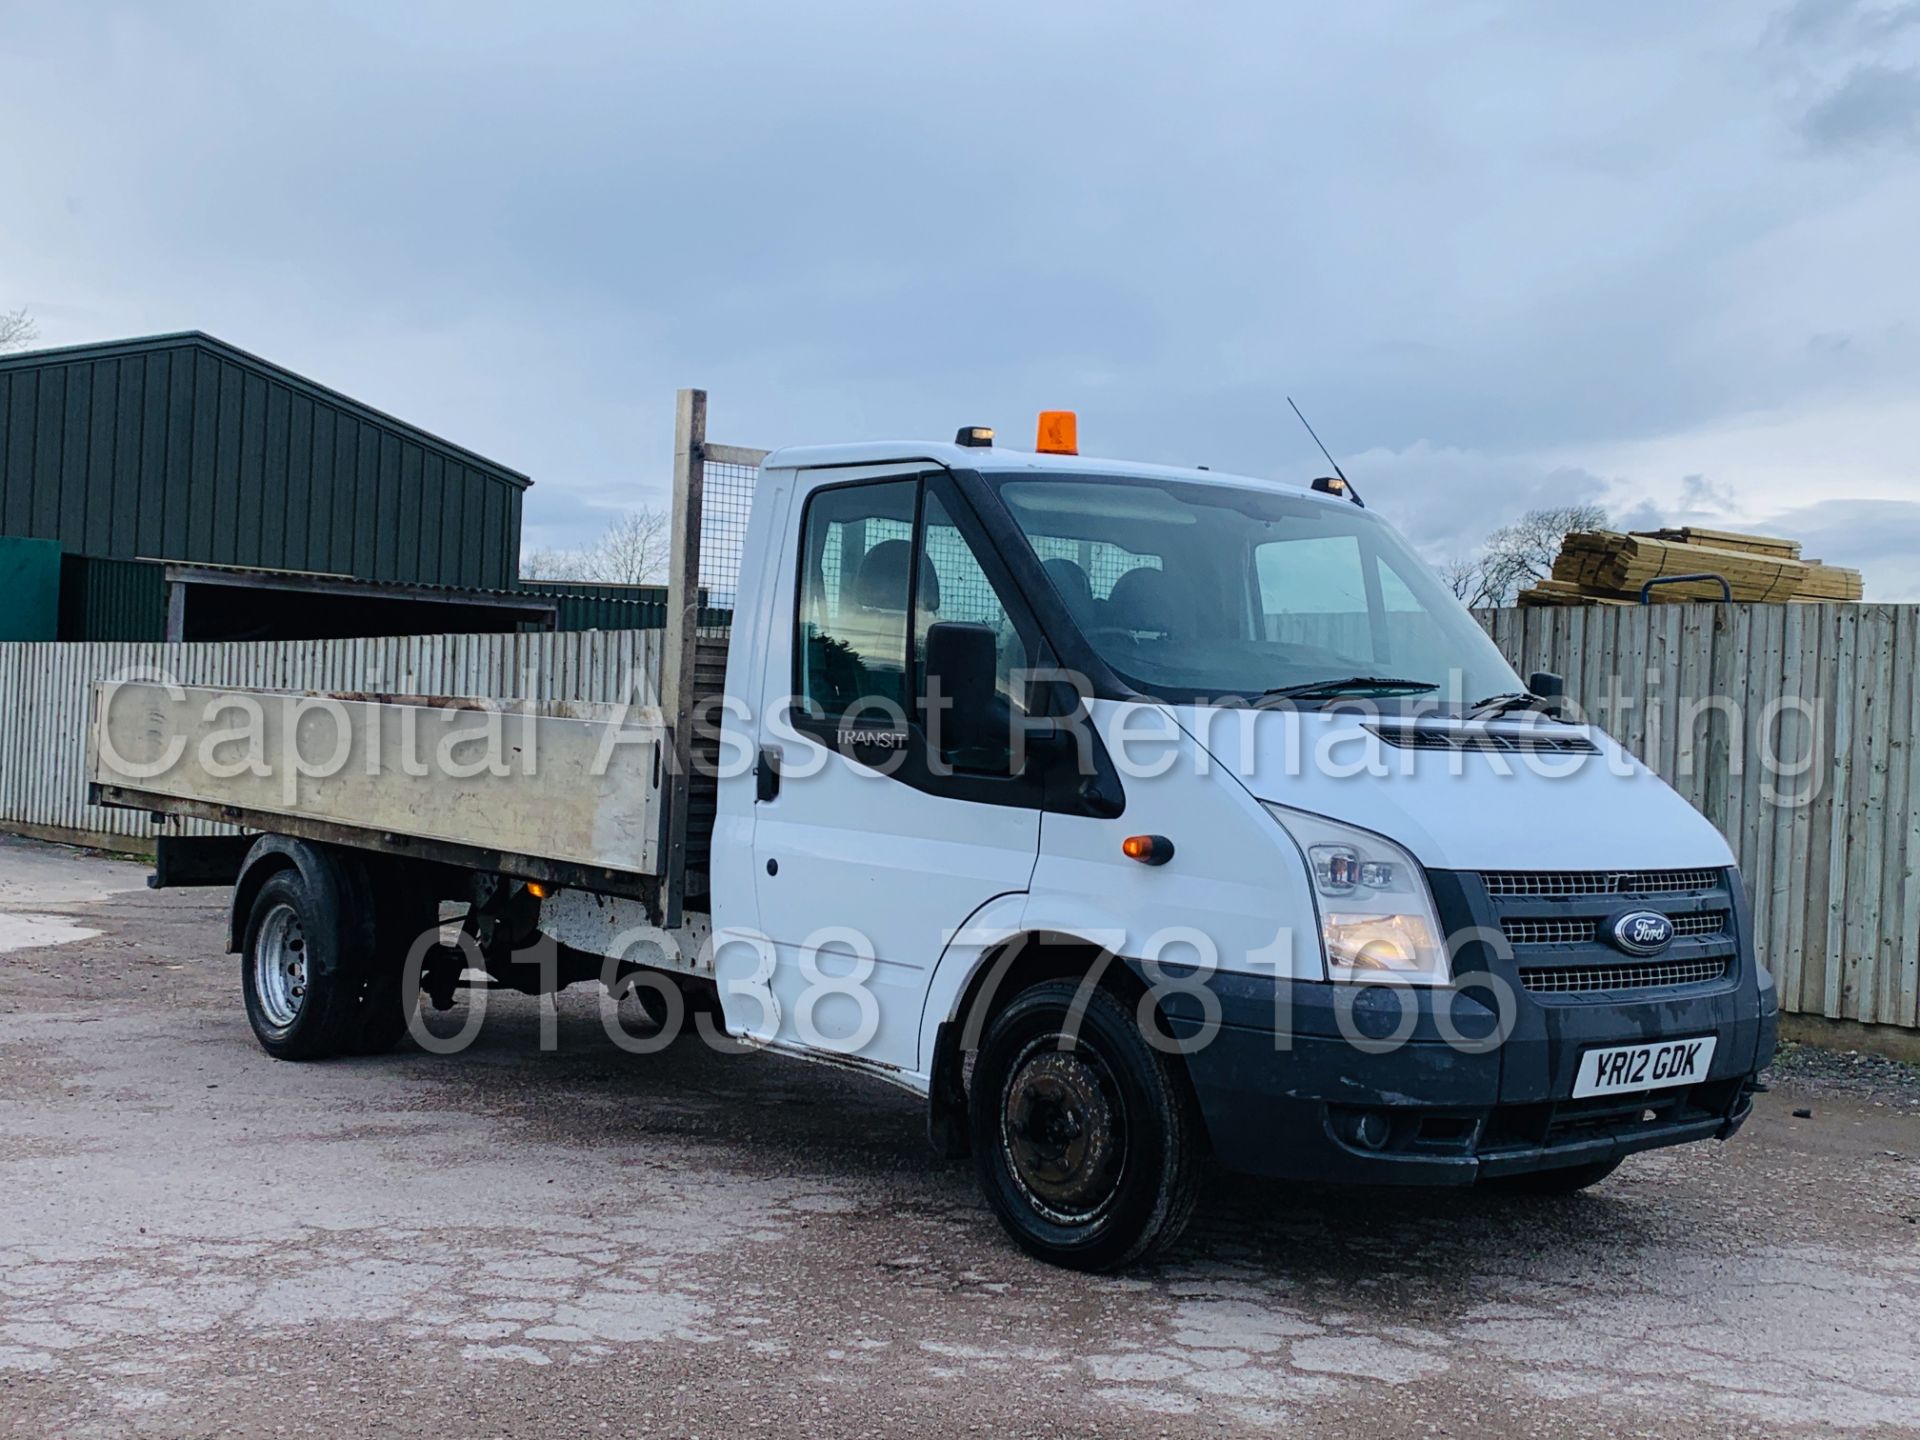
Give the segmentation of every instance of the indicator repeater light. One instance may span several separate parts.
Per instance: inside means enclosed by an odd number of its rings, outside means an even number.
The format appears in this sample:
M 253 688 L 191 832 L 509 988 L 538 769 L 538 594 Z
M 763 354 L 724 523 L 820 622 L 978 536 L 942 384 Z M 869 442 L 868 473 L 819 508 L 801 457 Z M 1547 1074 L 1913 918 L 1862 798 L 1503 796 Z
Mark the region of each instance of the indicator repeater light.
M 1069 455 L 1077 455 L 1077 414 L 1072 411 L 1050 411 L 1041 411 L 1038 418 L 1036 449 L 1039 453 Z
M 1167 836 L 1152 834 L 1130 836 L 1122 841 L 1122 852 L 1129 858 L 1150 866 L 1164 865 L 1174 857 L 1174 844 Z

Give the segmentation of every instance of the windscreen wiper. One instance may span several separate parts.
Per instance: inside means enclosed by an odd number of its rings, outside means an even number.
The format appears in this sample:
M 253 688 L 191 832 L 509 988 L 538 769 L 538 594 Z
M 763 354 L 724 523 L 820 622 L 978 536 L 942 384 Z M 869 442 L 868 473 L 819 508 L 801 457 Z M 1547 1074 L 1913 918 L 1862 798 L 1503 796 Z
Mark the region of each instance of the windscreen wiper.
M 1416 679 L 1360 675 L 1334 679 L 1312 681 L 1270 688 L 1262 693 L 1253 703 L 1253 708 L 1265 708 L 1273 703 L 1291 699 L 1331 698 L 1342 695 L 1359 693 L 1382 694 L 1411 694 L 1435 691 L 1439 688 L 1436 684 Z
M 1470 720 L 1495 717 L 1520 708 L 1536 709 L 1546 713 L 1542 698 L 1530 692 L 1510 692 L 1487 697 L 1472 703 L 1464 718 Z

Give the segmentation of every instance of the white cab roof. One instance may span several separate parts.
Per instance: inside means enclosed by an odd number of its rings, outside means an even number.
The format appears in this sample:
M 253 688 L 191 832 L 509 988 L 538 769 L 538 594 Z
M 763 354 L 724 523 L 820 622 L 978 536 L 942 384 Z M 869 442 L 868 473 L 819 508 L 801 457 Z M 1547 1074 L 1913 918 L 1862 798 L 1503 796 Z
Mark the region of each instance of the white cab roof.
M 1267 490 L 1281 487 L 1301 496 L 1332 504 L 1349 504 L 1344 498 L 1324 495 L 1290 482 L 1189 467 L 1158 465 L 1077 455 L 1046 454 L 995 447 L 965 447 L 947 442 L 874 441 L 843 444 L 786 447 L 769 453 L 760 465 L 763 470 L 867 466 L 928 462 L 945 467 L 995 473 L 1096 474 L 1164 478 Z

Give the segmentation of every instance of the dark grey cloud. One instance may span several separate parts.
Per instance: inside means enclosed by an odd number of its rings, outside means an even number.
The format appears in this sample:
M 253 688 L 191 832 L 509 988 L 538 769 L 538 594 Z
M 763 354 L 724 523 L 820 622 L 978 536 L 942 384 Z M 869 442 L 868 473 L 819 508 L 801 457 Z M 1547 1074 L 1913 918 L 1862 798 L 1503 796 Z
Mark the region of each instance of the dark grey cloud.
M 1578 468 L 1469 452 L 1442 450 L 1422 445 L 1400 452 L 1368 452 L 1345 461 L 1343 467 L 1368 504 L 1413 538 L 1431 559 L 1442 560 L 1469 555 L 1498 527 L 1525 511 L 1606 502 L 1608 486 L 1600 476 Z
M 1777 13 L 1772 28 L 1775 41 L 1786 46 L 1810 45 L 1817 47 L 1836 44 L 1859 47 L 1885 41 L 1920 25 L 1920 5 L 1911 0 L 1797 0 Z
M 1861 569 L 1868 577 L 1867 599 L 1882 601 L 1920 601 L 1920 501 L 1838 499 L 1783 511 L 1766 519 L 1768 531 L 1800 539 L 1804 556 Z
M 1855 68 L 1839 86 L 1808 109 L 1801 121 L 1801 130 L 1811 144 L 1821 148 L 1846 149 L 1892 144 L 1910 147 L 1920 144 L 1920 71 L 1870 63 Z
M 1686 512 L 1728 514 L 1738 506 L 1737 496 L 1730 485 L 1696 473 L 1682 477 L 1677 507 Z

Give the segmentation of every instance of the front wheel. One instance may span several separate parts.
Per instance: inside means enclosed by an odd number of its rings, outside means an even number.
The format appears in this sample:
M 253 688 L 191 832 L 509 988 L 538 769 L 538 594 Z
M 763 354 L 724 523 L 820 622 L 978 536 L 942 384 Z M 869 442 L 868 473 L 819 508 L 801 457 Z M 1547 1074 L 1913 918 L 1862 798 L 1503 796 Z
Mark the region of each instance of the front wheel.
M 976 1058 L 968 1107 L 979 1180 L 991 1207 L 1015 1241 L 1038 1258 L 1083 1271 L 1113 1270 L 1148 1257 L 1175 1243 L 1191 1216 L 1197 1192 L 1202 1127 L 1184 1075 L 1173 1058 L 1155 1051 L 1124 1001 L 1106 989 L 1093 989 L 1080 1007 L 1081 984 L 1066 979 L 1039 984 L 1020 994 L 992 1021 Z

